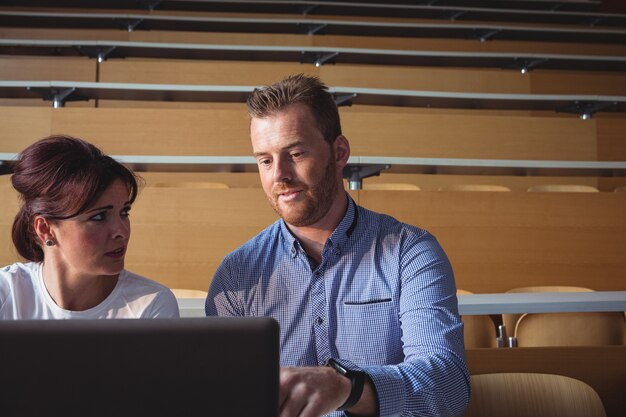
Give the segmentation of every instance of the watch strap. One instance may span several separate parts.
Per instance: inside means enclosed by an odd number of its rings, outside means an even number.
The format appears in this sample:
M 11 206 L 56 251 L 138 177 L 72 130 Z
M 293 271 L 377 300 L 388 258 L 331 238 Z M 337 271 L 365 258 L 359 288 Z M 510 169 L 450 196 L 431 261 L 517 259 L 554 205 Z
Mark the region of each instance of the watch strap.
M 337 372 L 351 380 L 351 390 L 349 395 L 344 404 L 337 408 L 337 411 L 344 411 L 349 409 L 355 405 L 360 399 L 363 393 L 365 381 L 365 374 L 363 371 L 350 369 L 342 364 L 333 359 L 330 359 L 326 364 L 336 370 Z

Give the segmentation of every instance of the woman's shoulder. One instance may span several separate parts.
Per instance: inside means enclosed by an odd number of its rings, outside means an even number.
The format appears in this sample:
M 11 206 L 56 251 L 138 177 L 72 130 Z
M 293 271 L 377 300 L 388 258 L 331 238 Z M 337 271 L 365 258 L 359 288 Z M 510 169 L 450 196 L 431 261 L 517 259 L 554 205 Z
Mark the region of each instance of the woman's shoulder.
M 38 293 L 37 276 L 40 263 L 16 263 L 9 265 L 0 268 L 0 317 L 2 317 L 2 310 L 7 310 L 9 304 L 12 304 L 17 294 L 19 294 L 21 298 L 36 299 Z
M 171 290 L 166 286 L 156 281 L 127 270 L 123 270 L 120 275 L 120 279 L 124 287 L 128 289 L 138 290 L 144 292 L 150 293 L 167 292 L 171 292 Z
M 11 264 L 0 268 L 0 285 L 12 283 L 12 285 L 34 280 L 41 264 L 34 262 L 22 263 L 18 262 L 18 263 Z
M 135 311 L 139 317 L 151 318 L 162 317 L 178 317 L 179 313 L 177 301 L 172 291 L 166 286 L 153 280 L 129 271 L 125 270 L 120 275 L 120 292 L 123 293 L 122 297 L 127 300 L 128 306 Z

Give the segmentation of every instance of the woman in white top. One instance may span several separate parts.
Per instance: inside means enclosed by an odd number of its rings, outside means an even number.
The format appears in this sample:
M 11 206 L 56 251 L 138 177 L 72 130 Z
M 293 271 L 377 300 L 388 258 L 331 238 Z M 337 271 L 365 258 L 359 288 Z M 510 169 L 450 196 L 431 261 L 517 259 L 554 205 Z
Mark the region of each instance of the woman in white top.
M 22 205 L 13 223 L 12 238 L 19 254 L 30 262 L 13 264 L 0 269 L 0 319 L 134 318 L 178 317 L 178 305 L 172 292 L 163 285 L 124 270 L 124 260 L 130 236 L 129 212 L 138 192 L 137 180 L 133 173 L 86 141 L 66 136 L 50 136 L 29 146 L 20 154 L 11 178 L 13 186 L 20 194 Z

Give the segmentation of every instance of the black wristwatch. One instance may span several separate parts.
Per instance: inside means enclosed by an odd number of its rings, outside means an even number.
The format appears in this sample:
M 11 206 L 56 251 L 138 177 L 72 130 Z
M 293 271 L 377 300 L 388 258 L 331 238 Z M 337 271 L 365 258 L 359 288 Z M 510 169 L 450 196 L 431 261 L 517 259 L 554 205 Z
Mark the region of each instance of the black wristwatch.
M 351 380 L 351 391 L 346 401 L 336 411 L 344 411 L 354 406 L 360 399 L 362 395 L 366 376 L 365 372 L 357 370 L 351 370 L 337 361 L 331 358 L 326 364 L 326 365 L 331 367 L 340 374 Z

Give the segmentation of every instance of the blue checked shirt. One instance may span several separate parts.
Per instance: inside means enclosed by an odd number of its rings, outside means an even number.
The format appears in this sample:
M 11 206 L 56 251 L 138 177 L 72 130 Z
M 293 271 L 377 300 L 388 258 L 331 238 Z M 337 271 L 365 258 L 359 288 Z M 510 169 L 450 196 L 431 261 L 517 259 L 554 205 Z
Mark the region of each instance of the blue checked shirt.
M 280 324 L 281 366 L 312 366 L 325 364 L 329 358 L 338 359 L 366 372 L 372 380 L 378 396 L 380 416 L 460 416 L 465 409 L 470 395 L 469 377 L 465 361 L 462 323 L 459 317 L 453 273 L 448 259 L 434 237 L 424 230 L 399 222 L 391 217 L 373 212 L 358 206 L 348 196 L 349 204 L 345 216 L 325 244 L 321 263 L 313 267 L 302 247 L 281 219 L 225 258 L 214 276 L 206 303 L 206 314 L 225 316 L 270 316 Z M 344 412 L 334 412 L 329 416 L 342 416 Z

